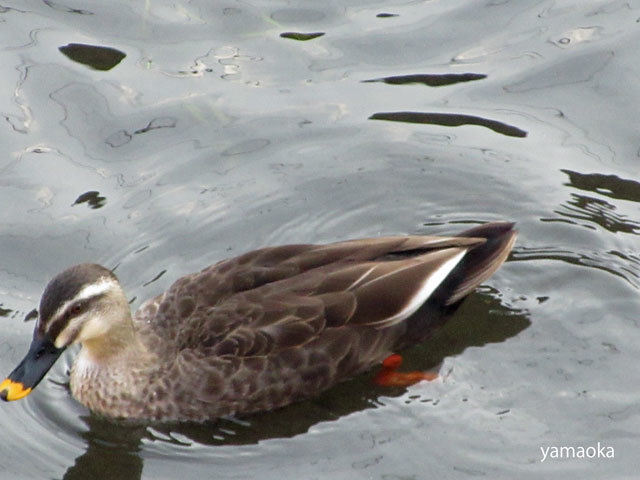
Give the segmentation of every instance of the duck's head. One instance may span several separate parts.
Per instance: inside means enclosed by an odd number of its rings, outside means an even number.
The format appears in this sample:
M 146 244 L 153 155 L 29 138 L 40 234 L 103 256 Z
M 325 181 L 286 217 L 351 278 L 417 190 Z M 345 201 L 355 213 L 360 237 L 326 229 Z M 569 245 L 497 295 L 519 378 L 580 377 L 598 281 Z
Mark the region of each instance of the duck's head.
M 81 264 L 69 268 L 53 278 L 47 286 L 41 298 L 38 317 L 29 351 L 23 360 L 0 385 L 0 398 L 6 401 L 17 400 L 26 396 L 35 388 L 55 362 L 65 348 L 73 344 L 97 340 L 104 337 L 116 325 L 121 322 L 123 308 L 129 313 L 127 301 L 116 277 L 111 271 L 97 264 Z

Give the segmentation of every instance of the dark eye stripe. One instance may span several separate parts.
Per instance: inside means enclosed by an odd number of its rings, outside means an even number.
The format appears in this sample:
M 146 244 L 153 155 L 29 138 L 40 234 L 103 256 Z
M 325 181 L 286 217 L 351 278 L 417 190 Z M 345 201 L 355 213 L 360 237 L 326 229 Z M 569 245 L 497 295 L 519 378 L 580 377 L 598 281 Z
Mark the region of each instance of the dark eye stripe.
M 73 317 L 85 312 L 88 308 L 90 304 L 106 294 L 102 293 L 87 298 L 71 304 L 52 322 L 51 322 L 46 330 L 50 338 L 55 340 L 61 332 L 68 324 Z M 79 332 L 75 332 L 73 337 L 77 336 Z
M 50 324 L 47 330 L 49 337 L 53 340 L 55 340 L 63 329 L 67 324 L 68 320 L 63 316 L 58 319 Z

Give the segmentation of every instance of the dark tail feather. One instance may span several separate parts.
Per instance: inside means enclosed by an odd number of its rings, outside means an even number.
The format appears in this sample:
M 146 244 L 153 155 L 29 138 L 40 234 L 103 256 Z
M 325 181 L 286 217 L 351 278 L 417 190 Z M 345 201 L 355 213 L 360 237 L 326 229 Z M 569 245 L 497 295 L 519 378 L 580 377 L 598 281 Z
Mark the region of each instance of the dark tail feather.
M 475 227 L 456 236 L 463 237 L 485 238 L 485 242 L 478 245 L 468 252 L 443 282 L 433 293 L 417 313 L 408 319 L 406 333 L 400 340 L 396 348 L 420 342 L 429 336 L 435 328 L 443 324 L 455 311 L 460 305 L 463 298 L 470 293 L 481 283 L 497 270 L 507 257 L 514 243 L 517 233 L 513 228 L 514 223 L 495 222 Z
M 457 235 L 459 237 L 468 237 L 485 238 L 486 242 L 470 250 L 464 257 L 434 294 L 432 298 L 440 298 L 444 305 L 452 305 L 461 300 L 475 289 L 480 284 L 487 279 L 499 268 L 509 255 L 517 235 L 517 231 L 513 229 L 515 223 L 501 222 L 494 222 L 478 226 Z

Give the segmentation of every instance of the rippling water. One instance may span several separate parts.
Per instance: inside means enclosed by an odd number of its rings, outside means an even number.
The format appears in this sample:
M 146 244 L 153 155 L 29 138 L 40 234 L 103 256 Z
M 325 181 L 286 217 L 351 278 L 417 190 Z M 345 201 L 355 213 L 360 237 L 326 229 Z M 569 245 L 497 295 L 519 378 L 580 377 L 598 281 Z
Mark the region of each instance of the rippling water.
M 104 2 L 8 0 L 0 6 L 3 156 L 0 160 L 0 200 L 4 208 L 0 236 L 0 365 L 7 374 L 26 351 L 34 323 L 22 320 L 35 307 L 46 281 L 69 264 L 90 260 L 115 268 L 135 307 L 180 276 L 221 259 L 261 246 L 295 242 L 319 242 L 396 233 L 451 233 L 480 222 L 501 219 L 516 221 L 521 234 L 510 261 L 465 303 L 454 319 L 429 341 L 405 353 L 409 368 L 440 368 L 440 380 L 403 389 L 376 388 L 367 375 L 337 387 L 314 400 L 250 418 L 225 420 L 215 425 L 130 425 L 97 419 L 71 398 L 66 388 L 73 352 L 68 352 L 38 389 L 24 401 L 1 405 L 0 471 L 13 478 L 239 478 L 396 479 L 484 477 L 497 478 L 634 478 L 640 419 L 638 388 L 640 255 L 637 248 L 640 229 L 638 34 L 639 5 L 632 1 L 326 1 L 188 1 Z M 541 446 L 594 446 L 598 443 L 615 448 L 614 459 L 542 459 Z

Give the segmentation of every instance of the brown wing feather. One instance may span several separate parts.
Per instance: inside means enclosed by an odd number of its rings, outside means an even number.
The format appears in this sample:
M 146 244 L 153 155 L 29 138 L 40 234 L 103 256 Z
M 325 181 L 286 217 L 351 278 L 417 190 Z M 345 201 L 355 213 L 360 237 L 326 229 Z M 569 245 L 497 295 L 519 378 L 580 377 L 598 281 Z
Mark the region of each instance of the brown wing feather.
M 329 328 L 351 329 L 357 326 L 386 327 L 403 320 L 399 314 L 412 300 L 428 278 L 451 256 L 486 241 L 481 238 L 456 237 L 398 236 L 340 242 L 326 245 L 291 245 L 260 249 L 213 265 L 200 272 L 180 278 L 165 293 L 142 306 L 137 318 L 154 318 L 154 322 L 139 327 L 154 331 L 146 334 L 151 348 L 164 348 L 167 336 L 175 338 L 175 348 L 200 350 L 210 355 L 256 356 L 301 345 L 317 339 Z

